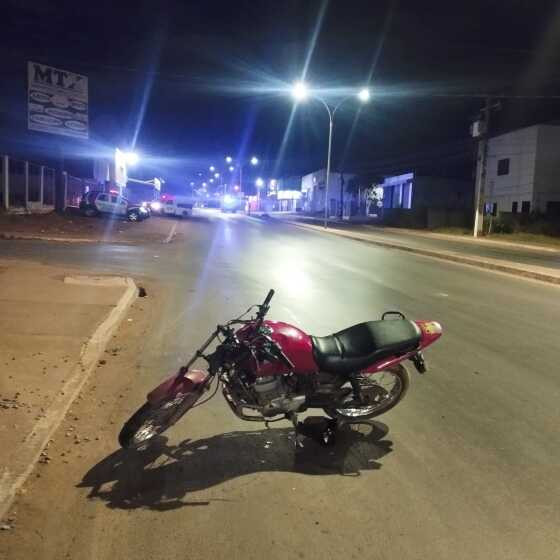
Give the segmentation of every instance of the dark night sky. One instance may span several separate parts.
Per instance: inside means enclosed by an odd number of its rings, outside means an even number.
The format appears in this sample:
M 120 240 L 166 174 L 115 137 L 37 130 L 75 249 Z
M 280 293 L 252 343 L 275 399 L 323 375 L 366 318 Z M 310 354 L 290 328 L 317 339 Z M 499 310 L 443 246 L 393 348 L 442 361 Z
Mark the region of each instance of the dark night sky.
M 34 60 L 88 75 L 90 82 L 90 117 L 92 141 L 82 146 L 74 142 L 64 150 L 95 150 L 98 146 L 131 145 L 139 127 L 136 147 L 161 173 L 176 180 L 225 156 L 258 153 L 265 161 L 264 175 L 308 172 L 325 164 L 327 113 L 317 102 L 298 107 L 284 149 L 280 150 L 293 106 L 290 97 L 274 90 L 301 77 L 323 2 L 307 0 L 212 2 L 185 1 L 87 2 L 9 0 L 3 4 L 2 81 L 0 116 L 0 149 L 9 153 L 58 149 L 57 137 L 25 132 L 25 60 Z M 451 2 L 435 1 L 330 0 L 325 11 L 305 81 L 326 88 L 354 87 L 370 82 L 374 98 L 357 116 L 357 105 L 349 101 L 336 117 L 334 152 L 335 167 L 364 171 L 392 171 L 437 162 L 443 172 L 464 161 L 471 148 L 467 129 L 484 100 L 444 95 L 488 92 L 560 94 L 560 10 L 557 2 L 520 0 Z M 536 101 L 506 100 L 494 120 L 494 131 L 560 118 L 560 100 Z

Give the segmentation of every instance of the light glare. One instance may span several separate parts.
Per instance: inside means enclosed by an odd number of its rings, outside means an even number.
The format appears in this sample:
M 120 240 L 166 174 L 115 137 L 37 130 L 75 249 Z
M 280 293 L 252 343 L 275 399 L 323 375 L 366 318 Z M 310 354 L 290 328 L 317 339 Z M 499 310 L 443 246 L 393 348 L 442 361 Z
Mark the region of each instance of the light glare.
M 358 92 L 358 97 L 360 101 L 365 103 L 369 101 L 370 99 L 370 92 L 368 88 L 363 88 Z
M 296 101 L 304 101 L 308 97 L 309 93 L 308 87 L 305 83 L 300 81 L 301 82 L 296 82 L 293 86 L 292 91 L 292 95 Z
M 125 160 L 128 165 L 133 166 L 139 163 L 139 157 L 137 153 L 133 152 L 126 152 L 125 155 Z

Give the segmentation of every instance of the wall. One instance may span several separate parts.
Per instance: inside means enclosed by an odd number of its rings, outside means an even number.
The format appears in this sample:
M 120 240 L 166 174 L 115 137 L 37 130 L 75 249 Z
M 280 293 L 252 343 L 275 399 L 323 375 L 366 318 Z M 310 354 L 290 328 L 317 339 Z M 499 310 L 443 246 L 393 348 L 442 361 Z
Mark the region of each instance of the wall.
M 519 210 L 523 201 L 533 201 L 533 193 L 538 131 L 539 127 L 535 125 L 498 136 L 490 139 L 488 145 L 487 172 L 484 197 L 486 202 L 496 202 L 498 211 L 511 212 L 513 202 L 517 201 Z M 498 161 L 505 158 L 510 158 L 509 173 L 505 175 L 498 175 Z
M 560 202 L 560 126 L 542 125 L 538 127 L 537 150 L 534 183 L 533 210 L 537 210 L 544 213 L 547 209 L 547 203 L 551 201 L 556 202 Z
M 473 208 L 474 190 L 474 181 L 463 180 L 443 177 L 435 177 L 417 176 L 413 182 L 412 207 L 415 208 L 423 207 L 465 211 Z

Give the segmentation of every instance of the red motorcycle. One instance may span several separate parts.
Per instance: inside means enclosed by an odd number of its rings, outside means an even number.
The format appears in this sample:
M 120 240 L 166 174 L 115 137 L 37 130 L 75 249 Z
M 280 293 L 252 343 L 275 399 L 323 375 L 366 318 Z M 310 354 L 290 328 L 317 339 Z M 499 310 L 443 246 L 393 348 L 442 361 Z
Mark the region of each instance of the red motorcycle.
M 301 444 L 301 425 L 296 418 L 298 414 L 312 408 L 322 409 L 331 418 L 321 436 L 322 443 L 329 444 L 334 442 L 337 421 L 349 422 L 372 418 L 390 410 L 403 399 L 409 386 L 409 374 L 404 365 L 404 360 L 411 360 L 420 374 L 426 371 L 422 350 L 437 340 L 442 334 L 442 326 L 436 321 L 409 321 L 400 312 L 390 311 L 384 313 L 381 320 L 361 323 L 325 337 L 310 336 L 293 325 L 265 319 L 275 290 L 270 290 L 263 303 L 249 308 L 243 315 L 218 327 L 184 367 L 148 394 L 147 401 L 124 425 L 119 436 L 121 447 L 139 448 L 174 424 L 216 383 L 211 396 L 195 406 L 203 404 L 215 395 L 220 385 L 226 401 L 234 414 L 243 420 L 269 423 L 285 419 L 290 420 L 296 429 L 296 442 Z M 208 363 L 207 372 L 190 368 L 200 357 Z M 215 340 L 219 341 L 212 352 L 205 352 Z M 243 319 L 255 309 L 255 317 Z

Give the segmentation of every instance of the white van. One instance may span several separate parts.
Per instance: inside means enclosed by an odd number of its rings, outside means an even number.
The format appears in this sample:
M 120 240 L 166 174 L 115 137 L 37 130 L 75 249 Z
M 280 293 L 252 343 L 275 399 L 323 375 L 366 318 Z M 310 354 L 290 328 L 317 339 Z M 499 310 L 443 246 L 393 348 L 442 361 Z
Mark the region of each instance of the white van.
M 161 208 L 163 215 L 180 217 L 187 218 L 192 216 L 193 208 L 193 204 L 190 197 L 175 196 L 171 199 L 168 199 L 163 202 Z

